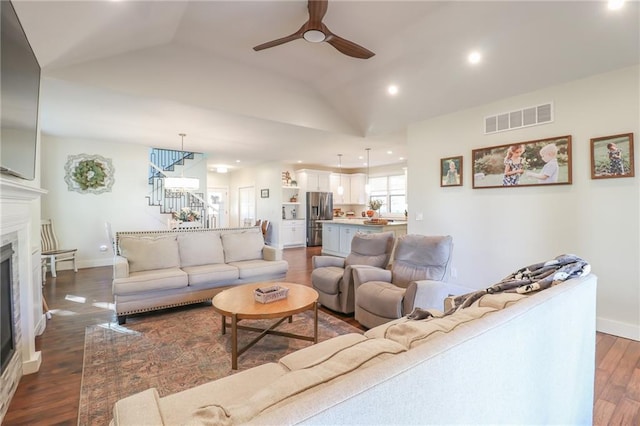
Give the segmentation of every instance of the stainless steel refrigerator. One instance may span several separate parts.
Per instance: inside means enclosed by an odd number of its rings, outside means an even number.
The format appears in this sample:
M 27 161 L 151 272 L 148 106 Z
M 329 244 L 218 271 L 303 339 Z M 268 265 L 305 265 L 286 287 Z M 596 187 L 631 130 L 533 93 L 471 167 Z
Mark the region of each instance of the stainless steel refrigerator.
M 306 192 L 306 198 L 307 208 L 306 212 L 307 230 L 307 246 L 318 246 L 322 245 L 322 223 L 316 222 L 319 220 L 333 220 L 333 194 L 330 192 Z

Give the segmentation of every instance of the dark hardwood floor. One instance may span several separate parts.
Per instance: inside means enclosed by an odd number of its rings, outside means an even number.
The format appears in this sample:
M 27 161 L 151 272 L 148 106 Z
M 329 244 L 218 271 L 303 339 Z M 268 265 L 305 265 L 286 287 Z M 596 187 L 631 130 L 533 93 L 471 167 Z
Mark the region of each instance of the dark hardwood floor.
M 52 311 L 52 318 L 48 321 L 46 331 L 36 339 L 37 350 L 42 351 L 42 364 L 39 373 L 23 376 L 2 425 L 76 425 L 82 373 L 85 327 L 115 320 L 114 313 L 108 308 L 111 301 L 111 267 L 80 269 L 75 275 L 72 271 L 60 271 L 56 280 L 48 276 L 44 294 Z M 594 425 L 640 425 L 640 342 L 625 339 L 597 332 L 594 419 Z M 284 250 L 284 257 L 290 265 L 287 281 L 310 285 L 311 256 L 319 253 L 319 248 Z M 336 317 L 358 326 L 353 317 L 332 313 Z

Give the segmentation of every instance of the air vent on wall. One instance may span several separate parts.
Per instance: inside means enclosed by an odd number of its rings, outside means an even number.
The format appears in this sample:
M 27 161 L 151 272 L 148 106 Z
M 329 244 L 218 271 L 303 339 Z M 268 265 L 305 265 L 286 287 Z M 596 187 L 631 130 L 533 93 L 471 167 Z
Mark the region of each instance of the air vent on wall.
M 502 113 L 485 117 L 485 134 L 506 131 L 531 126 L 553 122 L 553 102 L 530 107 L 514 111 Z

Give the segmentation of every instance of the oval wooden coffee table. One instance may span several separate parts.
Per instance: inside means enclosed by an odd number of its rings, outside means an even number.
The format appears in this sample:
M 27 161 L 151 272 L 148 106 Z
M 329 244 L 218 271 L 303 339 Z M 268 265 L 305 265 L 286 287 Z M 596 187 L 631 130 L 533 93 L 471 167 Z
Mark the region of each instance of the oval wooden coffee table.
M 232 369 L 237 369 L 237 361 L 238 357 L 265 336 L 269 334 L 310 341 L 317 344 L 318 328 L 318 293 L 312 288 L 304 285 L 281 282 L 262 282 L 242 285 L 227 289 L 214 296 L 212 303 L 214 310 L 221 314 L 222 326 L 222 334 L 226 334 L 227 327 L 231 327 L 232 359 Z M 313 336 L 306 336 L 274 330 L 287 319 L 292 323 L 292 315 L 303 312 L 308 310 L 314 310 L 314 317 Z M 276 285 L 289 288 L 288 297 L 269 303 L 260 303 L 254 299 L 254 289 L 261 287 L 266 287 Z M 281 318 L 267 329 L 241 325 L 237 323 L 244 319 L 251 320 L 268 319 Z M 260 334 L 243 348 L 238 349 L 238 329 L 259 332 Z M 226 317 L 231 317 L 231 323 L 227 324 Z

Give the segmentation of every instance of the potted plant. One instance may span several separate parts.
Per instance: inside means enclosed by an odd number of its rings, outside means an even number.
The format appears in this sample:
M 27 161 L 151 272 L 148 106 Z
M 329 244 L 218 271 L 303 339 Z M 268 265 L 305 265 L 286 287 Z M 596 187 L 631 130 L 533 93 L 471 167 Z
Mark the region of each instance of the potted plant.
M 370 210 L 367 211 L 367 216 L 371 218 L 375 215 L 378 215 L 378 211 L 380 208 L 384 203 L 382 200 L 378 199 L 371 199 L 368 205 Z
M 201 215 L 196 211 L 188 207 L 183 207 L 180 211 L 176 212 L 172 212 L 172 218 L 180 223 L 179 227 L 199 227 L 200 225 L 199 220 Z

